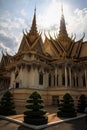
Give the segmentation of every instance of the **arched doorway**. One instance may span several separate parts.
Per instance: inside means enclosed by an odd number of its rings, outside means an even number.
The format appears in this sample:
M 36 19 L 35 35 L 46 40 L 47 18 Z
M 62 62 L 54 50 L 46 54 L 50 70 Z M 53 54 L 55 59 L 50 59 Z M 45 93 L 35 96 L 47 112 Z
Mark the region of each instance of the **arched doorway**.
M 19 84 L 20 83 L 16 82 L 15 88 L 19 88 Z

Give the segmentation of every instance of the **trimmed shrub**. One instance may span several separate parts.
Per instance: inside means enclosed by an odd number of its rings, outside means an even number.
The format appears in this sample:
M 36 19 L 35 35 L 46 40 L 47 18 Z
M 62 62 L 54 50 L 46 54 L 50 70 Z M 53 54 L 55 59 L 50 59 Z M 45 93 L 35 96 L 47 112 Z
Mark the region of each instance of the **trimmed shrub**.
M 82 113 L 84 113 L 84 111 L 87 106 L 87 100 L 86 96 L 82 94 L 79 98 L 77 108 L 77 112 Z
M 14 115 L 16 114 L 15 107 L 13 99 L 13 94 L 12 96 L 11 92 L 7 91 L 3 96 L 0 103 L 0 114 L 5 116 Z
M 74 103 L 73 99 L 70 94 L 66 93 L 63 97 L 63 98 L 60 102 L 58 109 L 57 116 L 60 117 L 65 117 L 69 118 L 74 117 L 76 116 L 76 112 L 74 107 Z
M 29 123 L 27 124 L 38 125 L 42 125 L 47 123 L 48 121 L 48 119 L 46 115 L 46 111 L 42 109 L 44 108 L 43 101 L 39 93 L 35 92 L 33 92 L 30 96 L 28 100 L 27 99 L 27 103 L 25 107 L 28 109 L 24 112 L 24 122 Z

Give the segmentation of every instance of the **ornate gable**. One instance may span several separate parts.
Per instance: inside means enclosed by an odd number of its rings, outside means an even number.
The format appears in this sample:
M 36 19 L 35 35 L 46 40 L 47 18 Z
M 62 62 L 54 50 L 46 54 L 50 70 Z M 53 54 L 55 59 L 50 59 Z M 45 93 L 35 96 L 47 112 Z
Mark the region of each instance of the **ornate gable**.
M 4 67 L 9 63 L 12 56 L 11 56 L 6 53 L 6 55 L 4 54 L 3 53 L 0 65 L 3 67 Z
M 47 38 L 46 34 L 45 36 L 45 38 L 44 47 L 47 54 L 48 52 L 51 56 L 55 57 L 59 57 L 59 53 L 57 49 L 53 43 L 54 41 L 52 43 L 52 40 Z
M 31 50 L 34 50 L 41 53 L 45 53 L 45 52 L 42 39 L 41 40 L 41 36 L 39 36 L 35 41 L 31 47 Z
M 71 57 L 76 58 L 80 58 L 80 55 L 82 51 L 82 49 L 84 45 L 83 38 L 84 40 L 85 33 L 82 38 L 79 40 L 73 43 L 71 54 Z M 86 47 L 86 46 L 85 45 L 85 47 Z
M 25 36 L 25 33 L 22 40 L 22 41 L 19 48 L 18 53 L 26 51 L 29 51 L 30 47 L 27 40 Z

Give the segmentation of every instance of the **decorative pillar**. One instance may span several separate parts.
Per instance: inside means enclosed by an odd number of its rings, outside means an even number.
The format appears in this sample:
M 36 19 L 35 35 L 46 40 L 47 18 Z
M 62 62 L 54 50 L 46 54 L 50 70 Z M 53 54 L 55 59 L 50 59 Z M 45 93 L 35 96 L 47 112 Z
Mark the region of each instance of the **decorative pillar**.
M 69 77 L 70 89 L 72 86 L 72 82 L 71 71 L 71 67 L 69 67 Z
M 62 70 L 63 69 L 59 68 L 57 70 L 59 77 L 58 82 L 58 86 L 62 86 Z
M 55 70 L 55 85 L 57 88 L 57 67 Z
M 76 75 L 76 71 L 75 74 L 75 87 L 77 87 Z
M 48 83 L 49 77 L 48 71 L 47 73 L 46 71 L 46 80 L 45 78 L 46 84 L 46 88 L 48 88 L 48 84 L 50 83 Z
M 87 87 L 87 72 L 85 68 L 85 77 L 86 89 Z
M 67 89 L 67 67 L 65 63 L 65 86 Z

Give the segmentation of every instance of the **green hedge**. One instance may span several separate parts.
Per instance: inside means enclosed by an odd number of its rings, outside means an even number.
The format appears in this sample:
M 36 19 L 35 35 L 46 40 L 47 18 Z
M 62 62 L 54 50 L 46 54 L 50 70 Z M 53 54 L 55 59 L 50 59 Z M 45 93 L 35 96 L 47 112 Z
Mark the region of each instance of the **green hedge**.
M 10 93 L 12 92 L 7 91 L 3 96 L 0 103 L 0 114 L 3 115 L 7 116 L 11 115 L 15 115 L 16 114 L 14 102 L 13 97 L 14 96 Z
M 87 100 L 86 96 L 82 94 L 79 98 L 77 108 L 77 112 L 82 113 L 84 113 L 84 111 L 87 106 Z
M 40 94 L 36 92 L 35 92 L 33 93 L 32 93 L 27 101 L 27 103 L 25 107 L 26 107 L 26 111 L 24 113 L 24 122 L 35 125 L 39 125 L 46 124 L 48 121 L 48 119 L 46 115 L 46 111 L 44 110 L 42 109 L 44 109 L 43 100 L 41 98 Z
M 60 117 L 68 117 L 66 118 L 75 117 L 77 115 L 76 112 L 76 111 L 74 107 L 74 102 L 70 94 L 66 93 L 63 97 L 63 98 L 60 102 L 58 109 L 57 116 Z
M 48 120 L 49 119 L 45 116 L 41 118 L 29 118 L 28 116 L 24 116 L 24 121 L 29 124 L 36 125 L 38 125 L 47 124 Z

